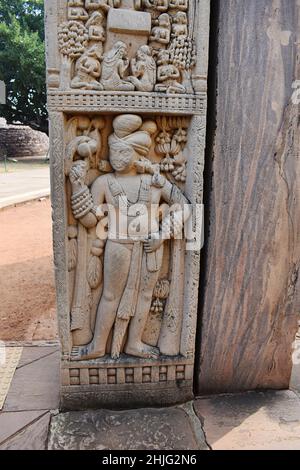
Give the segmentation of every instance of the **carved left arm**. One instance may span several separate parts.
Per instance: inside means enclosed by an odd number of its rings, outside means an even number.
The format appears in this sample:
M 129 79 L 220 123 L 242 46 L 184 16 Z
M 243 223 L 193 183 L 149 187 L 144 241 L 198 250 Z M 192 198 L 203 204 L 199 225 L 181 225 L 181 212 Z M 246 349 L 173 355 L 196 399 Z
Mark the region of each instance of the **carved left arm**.
M 169 238 L 175 238 L 181 234 L 183 229 L 184 223 L 191 217 L 192 211 L 188 200 L 181 190 L 175 185 L 166 180 L 166 181 L 162 189 L 162 197 L 164 201 L 168 203 L 171 207 L 172 211 L 163 219 L 162 224 L 162 233 L 164 237 Z

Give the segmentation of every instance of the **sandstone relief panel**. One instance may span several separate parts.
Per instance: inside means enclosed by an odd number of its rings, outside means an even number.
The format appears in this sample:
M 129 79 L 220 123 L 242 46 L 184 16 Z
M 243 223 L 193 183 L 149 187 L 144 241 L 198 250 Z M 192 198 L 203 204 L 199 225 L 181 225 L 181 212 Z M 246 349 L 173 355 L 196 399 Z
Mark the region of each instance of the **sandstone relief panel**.
M 140 358 L 157 358 L 161 353 L 176 357 L 180 352 L 180 333 L 182 324 L 183 294 L 179 287 L 183 282 L 182 264 L 184 260 L 183 232 L 184 222 L 191 216 L 189 202 L 177 181 L 185 182 L 185 158 L 183 153 L 186 141 L 188 118 L 171 118 L 143 119 L 140 115 L 124 114 L 113 118 L 85 117 L 81 116 L 70 118 L 66 124 L 66 146 L 65 169 L 70 196 L 68 200 L 69 223 L 68 227 L 71 329 L 73 341 L 72 360 L 98 359 L 108 354 L 115 360 L 123 353 Z M 124 216 L 125 227 L 119 227 L 122 212 Z M 112 127 L 113 131 L 108 137 L 106 130 Z
M 188 28 L 188 1 L 129 0 L 89 2 L 69 0 L 67 7 L 67 19 L 58 25 L 58 47 L 61 58 L 60 81 L 52 78 L 56 72 L 50 70 L 48 85 L 65 90 L 71 89 L 119 91 L 141 91 L 150 92 L 155 91 L 171 93 L 193 93 L 191 72 L 196 62 L 196 50 L 193 23 Z
M 177 0 L 46 0 L 48 80 L 48 104 L 50 119 L 54 251 L 56 274 L 59 328 L 62 348 L 62 402 L 64 407 L 83 407 L 98 405 L 120 405 L 119 400 L 134 404 L 170 404 L 192 397 L 199 272 L 200 266 L 199 221 L 195 215 L 202 201 L 202 179 L 204 160 L 209 1 Z

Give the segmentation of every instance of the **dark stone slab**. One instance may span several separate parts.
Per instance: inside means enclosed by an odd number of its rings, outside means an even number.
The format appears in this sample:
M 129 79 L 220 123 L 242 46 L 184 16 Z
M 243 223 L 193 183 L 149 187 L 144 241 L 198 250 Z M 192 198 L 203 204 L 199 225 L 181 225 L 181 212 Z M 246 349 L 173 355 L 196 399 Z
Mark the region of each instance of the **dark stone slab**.
M 206 448 L 205 443 L 199 441 L 186 412 L 182 409 L 175 408 L 167 409 L 144 409 L 116 412 L 101 410 L 97 411 L 75 412 L 64 413 L 52 418 L 48 449 L 53 450 L 194 450 Z
M 3 410 L 4 412 L 13 411 L 46 410 L 56 410 L 59 406 L 59 397 L 60 379 L 59 374 L 60 352 L 57 351 L 52 354 L 37 360 L 16 370 Z
M 0 446 L 0 450 L 45 450 L 47 441 L 49 425 L 50 421 L 50 413 L 46 413 L 43 417 L 39 419 L 8 440 Z
M 207 441 L 213 450 L 300 450 L 300 398 L 292 391 L 281 391 L 269 392 L 252 392 L 240 394 L 218 396 L 207 399 L 200 399 L 195 402 L 195 409 L 202 424 Z

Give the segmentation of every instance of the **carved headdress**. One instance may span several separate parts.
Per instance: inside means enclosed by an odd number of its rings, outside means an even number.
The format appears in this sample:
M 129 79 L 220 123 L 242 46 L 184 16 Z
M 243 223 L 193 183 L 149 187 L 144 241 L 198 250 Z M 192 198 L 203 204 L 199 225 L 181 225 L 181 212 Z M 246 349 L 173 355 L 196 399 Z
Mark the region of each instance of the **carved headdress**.
M 127 47 L 125 43 L 121 41 L 117 41 L 114 45 L 111 50 L 110 50 L 105 54 L 104 55 L 104 62 L 108 65 L 114 64 L 122 55 L 123 57 L 123 51 L 126 50 Z M 122 53 L 120 57 L 120 55 L 121 51 Z
M 153 130 L 149 124 L 147 126 L 143 126 L 143 121 L 138 115 L 126 115 L 118 116 L 113 122 L 114 134 L 109 137 L 110 156 L 110 160 L 113 167 L 119 169 L 120 164 L 126 166 L 130 161 L 134 155 L 135 151 L 140 157 L 146 157 L 148 154 L 152 144 L 151 134 Z

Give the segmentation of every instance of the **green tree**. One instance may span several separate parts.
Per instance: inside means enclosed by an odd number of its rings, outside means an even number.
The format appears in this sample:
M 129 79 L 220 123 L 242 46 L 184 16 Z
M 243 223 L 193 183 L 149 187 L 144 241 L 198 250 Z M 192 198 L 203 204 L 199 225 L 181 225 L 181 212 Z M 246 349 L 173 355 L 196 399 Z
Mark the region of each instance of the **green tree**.
M 21 0 L 0 0 L 0 79 L 5 82 L 7 89 L 7 103 L 0 106 L 0 115 L 6 118 L 9 123 L 19 121 L 32 127 L 47 132 L 48 126 L 46 102 L 45 50 L 44 39 L 44 0 L 33 0 L 29 1 Z

